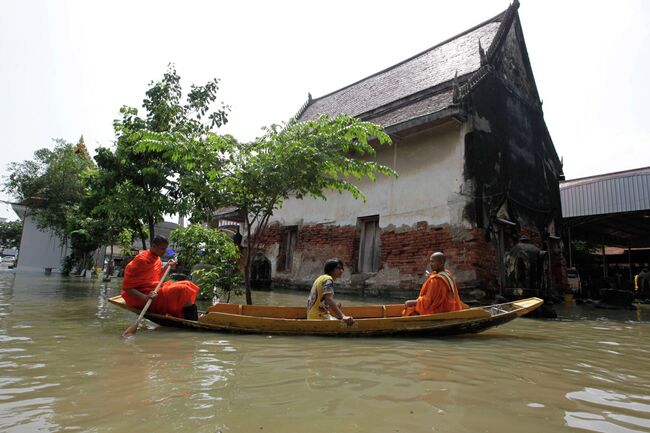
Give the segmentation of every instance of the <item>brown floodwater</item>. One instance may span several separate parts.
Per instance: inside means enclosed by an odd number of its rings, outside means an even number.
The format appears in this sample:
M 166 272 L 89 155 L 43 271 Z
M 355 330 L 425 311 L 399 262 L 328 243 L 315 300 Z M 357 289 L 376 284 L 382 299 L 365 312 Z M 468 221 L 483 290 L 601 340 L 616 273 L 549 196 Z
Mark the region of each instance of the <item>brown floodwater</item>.
M 558 320 L 520 319 L 482 334 L 450 338 L 330 338 L 198 333 L 160 328 L 147 321 L 134 338 L 124 340 L 119 336 L 137 316 L 108 304 L 105 297 L 117 294 L 117 281 L 111 283 L 0 271 L 0 432 L 82 431 L 87 432 L 414 432 L 557 432 L 584 431 L 613 433 L 650 432 L 650 310 L 609 311 L 586 307 L 558 307 Z M 292 292 L 253 293 L 257 304 L 304 305 L 305 294 Z M 368 300 L 338 297 L 347 304 L 372 303 Z

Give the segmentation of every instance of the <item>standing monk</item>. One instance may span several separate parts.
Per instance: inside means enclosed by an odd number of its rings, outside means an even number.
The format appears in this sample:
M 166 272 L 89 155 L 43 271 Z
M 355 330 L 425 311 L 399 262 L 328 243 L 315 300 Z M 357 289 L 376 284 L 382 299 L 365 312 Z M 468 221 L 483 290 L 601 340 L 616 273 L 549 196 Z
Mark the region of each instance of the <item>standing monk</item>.
M 433 314 L 461 310 L 469 307 L 461 301 L 456 283 L 450 271 L 446 270 L 444 266 L 446 259 L 445 255 L 441 252 L 434 252 L 430 258 L 430 262 L 432 271 L 422 286 L 418 299 L 414 300 L 409 300 L 405 302 L 402 316 Z
M 168 240 L 161 236 L 156 236 L 152 242 L 150 249 L 140 253 L 127 265 L 125 269 L 121 295 L 129 306 L 137 308 L 143 308 L 149 298 L 153 300 L 148 311 L 163 315 L 168 315 L 189 320 L 198 320 L 198 313 L 195 300 L 200 288 L 189 281 L 170 281 L 163 283 L 156 294 L 154 290 L 163 274 L 162 264 L 160 257 L 164 255 L 169 244 Z M 176 263 L 171 259 L 167 266 L 175 267 Z

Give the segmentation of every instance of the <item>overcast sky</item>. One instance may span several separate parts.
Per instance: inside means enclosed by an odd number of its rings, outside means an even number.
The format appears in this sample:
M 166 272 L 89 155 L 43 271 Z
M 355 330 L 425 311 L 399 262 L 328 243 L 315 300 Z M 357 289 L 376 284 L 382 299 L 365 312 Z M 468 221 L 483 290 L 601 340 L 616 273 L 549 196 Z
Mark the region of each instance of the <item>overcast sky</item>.
M 244 141 L 259 135 L 261 126 L 289 119 L 306 100 L 308 91 L 316 98 L 392 65 L 499 14 L 509 6 L 509 0 L 401 1 L 344 1 L 310 2 L 260 1 L 250 2 L 184 1 L 0 0 L 0 175 L 6 178 L 8 162 L 31 159 L 35 150 L 52 145 L 52 137 L 76 143 L 82 133 L 92 156 L 96 147 L 113 145 L 112 123 L 123 104 L 140 108 L 149 81 L 161 79 L 168 63 L 174 62 L 185 89 L 192 83 L 201 84 L 214 77 L 221 79 L 220 99 L 232 106 L 229 123 L 219 131 L 232 134 Z M 650 125 L 647 106 L 650 99 L 650 2 L 641 0 L 599 1 L 521 0 L 519 14 L 548 127 L 568 179 L 650 165 Z M 8 206 L 0 203 L 0 217 L 16 218 Z

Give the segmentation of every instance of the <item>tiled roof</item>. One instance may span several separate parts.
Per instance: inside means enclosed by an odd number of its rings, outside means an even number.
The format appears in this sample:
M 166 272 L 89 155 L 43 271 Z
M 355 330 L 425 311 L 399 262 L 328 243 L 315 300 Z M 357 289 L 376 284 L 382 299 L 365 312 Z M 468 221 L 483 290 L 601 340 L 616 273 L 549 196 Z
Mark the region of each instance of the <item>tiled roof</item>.
M 450 83 L 456 75 L 467 78 L 481 67 L 478 41 L 487 52 L 494 41 L 502 22 L 508 11 L 505 12 L 477 26 L 402 62 L 327 95 L 311 100 L 299 114 L 298 120 L 311 120 L 322 114 L 335 115 L 344 113 L 378 123 L 387 128 L 410 120 L 443 110 L 453 104 L 453 94 Z M 402 104 L 395 102 L 405 100 Z

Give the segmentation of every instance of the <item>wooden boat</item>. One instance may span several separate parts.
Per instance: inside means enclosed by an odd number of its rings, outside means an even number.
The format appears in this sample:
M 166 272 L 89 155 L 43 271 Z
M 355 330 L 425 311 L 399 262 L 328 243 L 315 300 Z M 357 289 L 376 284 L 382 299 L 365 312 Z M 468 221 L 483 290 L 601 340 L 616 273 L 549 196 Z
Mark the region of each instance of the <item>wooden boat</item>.
M 151 313 L 144 314 L 146 318 L 162 326 L 208 331 L 263 334 L 343 336 L 425 335 L 429 336 L 477 333 L 508 322 L 532 311 L 543 304 L 543 300 L 536 298 L 529 298 L 513 302 L 473 308 L 459 311 L 419 316 L 401 317 L 402 304 L 343 307 L 344 313 L 355 318 L 355 322 L 351 327 L 338 320 L 306 320 L 306 307 L 227 304 L 218 304 L 211 307 L 197 321 L 193 321 Z M 120 295 L 109 299 L 112 304 L 139 314 L 141 309 L 128 307 Z

